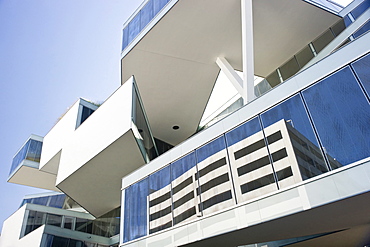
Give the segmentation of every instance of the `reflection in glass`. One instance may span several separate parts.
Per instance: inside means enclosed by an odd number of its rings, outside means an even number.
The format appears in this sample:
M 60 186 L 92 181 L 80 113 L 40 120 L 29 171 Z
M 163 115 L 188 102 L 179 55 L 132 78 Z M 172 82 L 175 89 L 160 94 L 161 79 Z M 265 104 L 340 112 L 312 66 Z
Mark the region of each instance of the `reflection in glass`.
M 367 21 L 364 25 L 359 28 L 354 34 L 353 32 L 353 37 L 356 38 L 357 38 L 363 34 L 370 30 L 370 21 Z
M 193 152 L 176 161 L 171 164 L 171 177 L 173 209 L 173 221 L 174 225 L 184 221 L 194 219 L 199 213 L 199 198 L 196 193 L 197 182 L 196 181 L 196 164 L 195 153 Z
M 149 194 L 148 198 L 149 204 L 149 233 L 153 233 L 167 228 L 172 226 L 171 189 L 171 185 L 170 166 L 168 166 L 149 176 Z
M 369 156 L 370 144 L 369 140 L 370 136 L 370 130 L 369 126 L 370 120 L 370 106 L 352 72 L 348 66 L 303 91 L 303 96 L 306 102 L 308 109 L 318 133 L 318 134 L 328 158 L 332 169 L 360 160 Z
M 364 1 L 360 4 L 353 10 L 351 11 L 352 17 L 353 15 L 354 19 L 356 19 L 361 16 L 361 14 L 365 12 L 370 6 L 370 1 L 364 0 L 366 1 Z
M 352 64 L 352 66 L 363 87 L 364 87 L 367 94 L 367 97 L 370 98 L 370 54 L 369 54 L 364 57 L 358 60 Z
M 39 163 L 42 149 L 42 142 L 33 139 L 29 139 L 24 145 L 17 153 L 14 157 L 12 163 L 9 175 L 13 173 L 16 168 L 20 165 L 22 161 L 27 160 Z
M 147 221 L 148 217 L 147 212 L 148 207 L 147 200 L 149 193 L 148 178 L 143 179 L 143 180 L 132 185 L 125 190 L 124 215 L 124 242 L 125 242 L 147 235 Z
M 281 147 L 285 147 L 287 150 L 287 160 L 291 165 L 297 163 L 299 168 L 300 173 L 303 180 L 319 175 L 328 170 L 318 142 L 315 135 L 311 124 L 300 96 L 299 94 L 296 95 L 271 109 L 261 115 L 262 123 L 266 133 L 266 128 L 275 124 L 275 129 L 271 132 L 280 131 L 281 133 Z M 276 144 L 275 142 L 267 137 L 269 145 L 270 152 L 273 155 Z M 274 165 L 275 169 L 279 170 L 276 166 L 275 161 Z M 279 121 L 283 123 L 276 125 Z
M 227 156 L 225 140 L 224 136 L 222 136 L 196 150 L 198 173 L 197 177 L 199 184 L 199 188 L 197 192 L 201 199 L 201 210 L 205 215 L 222 209 L 234 205 L 233 195 L 233 191 Z

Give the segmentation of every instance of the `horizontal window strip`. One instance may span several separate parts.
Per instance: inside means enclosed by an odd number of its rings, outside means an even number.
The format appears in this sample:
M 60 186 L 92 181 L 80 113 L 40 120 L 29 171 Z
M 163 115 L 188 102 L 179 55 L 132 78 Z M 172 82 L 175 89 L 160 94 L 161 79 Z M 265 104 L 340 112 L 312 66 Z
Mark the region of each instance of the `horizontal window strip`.
M 272 154 L 272 159 L 274 162 L 282 159 L 286 157 L 287 157 L 287 153 L 285 148 L 284 148 L 282 149 L 281 149 L 273 153 Z
M 168 206 L 168 207 L 164 209 L 150 215 L 149 217 L 149 221 L 152 221 L 167 215 L 171 213 L 171 206 Z
M 238 168 L 237 170 L 238 174 L 238 176 L 241 176 L 245 174 L 260 168 L 270 164 L 270 160 L 269 160 L 268 156 L 265 156 L 261 158 L 254 161 L 243 166 Z
M 278 181 L 280 181 L 292 176 L 293 176 L 292 170 L 291 167 L 286 167 L 288 168 L 285 168 L 281 170 L 276 173 L 277 175 Z
M 150 234 L 166 229 L 172 226 L 172 221 L 171 221 L 169 222 L 168 222 L 160 226 L 150 229 L 149 232 Z
M 174 224 L 177 224 L 196 214 L 196 210 L 195 207 L 193 207 L 175 217 L 174 218 Z
M 206 210 L 208 208 L 212 207 L 212 206 L 230 199 L 232 199 L 232 195 L 231 190 L 229 190 L 227 191 L 222 193 L 214 196 L 215 197 L 210 198 L 207 200 L 201 203 L 202 206 L 201 206 L 203 210 Z
M 199 195 L 199 194 L 207 191 L 218 185 L 229 181 L 229 176 L 226 172 L 226 174 L 224 174 L 211 180 L 204 184 L 200 186 L 201 187 L 197 189 L 197 195 Z
M 194 178 L 190 177 L 188 178 L 173 188 L 173 194 L 175 194 L 183 189 L 190 184 L 193 183 L 193 179 Z
M 194 198 L 194 192 L 192 191 L 190 192 L 181 198 L 179 199 L 175 202 L 174 203 L 174 209 L 180 206 L 186 202 Z
M 214 162 L 210 164 L 206 167 L 200 170 L 199 173 L 199 177 L 201 177 L 218 168 L 224 165 L 226 165 L 226 159 L 225 157 L 221 159 Z M 198 178 L 198 173 L 196 176 L 197 180 Z
M 277 141 L 282 139 L 282 135 L 280 130 L 276 132 L 267 137 L 267 140 L 268 144 L 271 144 Z
M 269 174 L 260 178 L 247 183 L 240 186 L 242 194 L 258 189 L 267 185 L 271 184 L 275 182 L 273 174 Z
M 261 140 L 256 142 L 241 149 L 235 152 L 234 153 L 235 160 L 236 160 L 247 155 L 260 149 L 264 147 L 265 147 L 265 143 L 263 139 Z
M 159 197 L 154 199 L 149 202 L 149 206 L 151 207 L 161 203 L 162 202 L 166 201 L 167 200 L 171 197 L 171 193 L 169 192 Z

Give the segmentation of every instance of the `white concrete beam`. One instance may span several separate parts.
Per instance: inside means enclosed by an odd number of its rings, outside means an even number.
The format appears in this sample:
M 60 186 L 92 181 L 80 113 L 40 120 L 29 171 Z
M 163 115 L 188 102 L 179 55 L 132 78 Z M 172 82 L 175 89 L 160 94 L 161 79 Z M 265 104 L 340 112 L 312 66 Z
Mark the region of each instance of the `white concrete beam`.
M 242 27 L 242 40 L 243 74 L 243 92 L 242 96 L 244 100 L 244 104 L 246 104 L 255 98 L 254 89 L 254 55 L 253 32 L 253 17 L 252 0 L 241 0 L 241 5 Z
M 216 62 L 219 67 L 236 89 L 241 96 L 243 97 L 243 81 L 241 77 L 237 74 L 233 68 L 226 59 L 222 57 L 218 57 L 216 60 Z

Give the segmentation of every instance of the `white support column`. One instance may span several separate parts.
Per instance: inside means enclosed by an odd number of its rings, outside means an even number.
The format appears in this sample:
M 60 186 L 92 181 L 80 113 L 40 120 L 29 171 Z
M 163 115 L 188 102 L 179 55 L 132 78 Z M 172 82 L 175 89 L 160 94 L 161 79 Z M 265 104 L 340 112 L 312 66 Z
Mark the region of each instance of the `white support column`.
M 222 57 L 218 57 L 216 60 L 216 62 L 219 67 L 236 89 L 241 96 L 243 97 L 243 81 L 241 77 L 237 74 L 233 68 L 226 59 Z
M 254 89 L 254 52 L 253 47 L 254 49 L 253 40 L 253 19 L 252 0 L 241 0 L 241 5 L 242 27 L 242 38 L 243 72 L 243 92 L 242 96 L 244 100 L 244 104 L 248 103 L 255 98 Z

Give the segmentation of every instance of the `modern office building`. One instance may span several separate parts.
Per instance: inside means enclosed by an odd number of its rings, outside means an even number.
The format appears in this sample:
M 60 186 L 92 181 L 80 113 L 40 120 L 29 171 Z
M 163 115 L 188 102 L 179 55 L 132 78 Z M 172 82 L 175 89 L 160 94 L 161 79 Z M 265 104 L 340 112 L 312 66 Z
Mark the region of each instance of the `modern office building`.
M 0 247 L 15 246 L 123 246 L 127 247 L 214 246 L 365 246 L 370 244 L 370 0 L 356 0 L 344 8 L 328 0 L 146 0 L 124 24 L 121 66 L 122 85 L 100 106 L 82 99 L 74 103 L 45 137 L 31 136 L 14 157 L 8 182 L 48 189 L 56 192 L 25 198 L 20 208 L 5 221 L 0 241 Z M 204 115 L 222 73 L 239 95 L 227 100 L 208 117 Z

